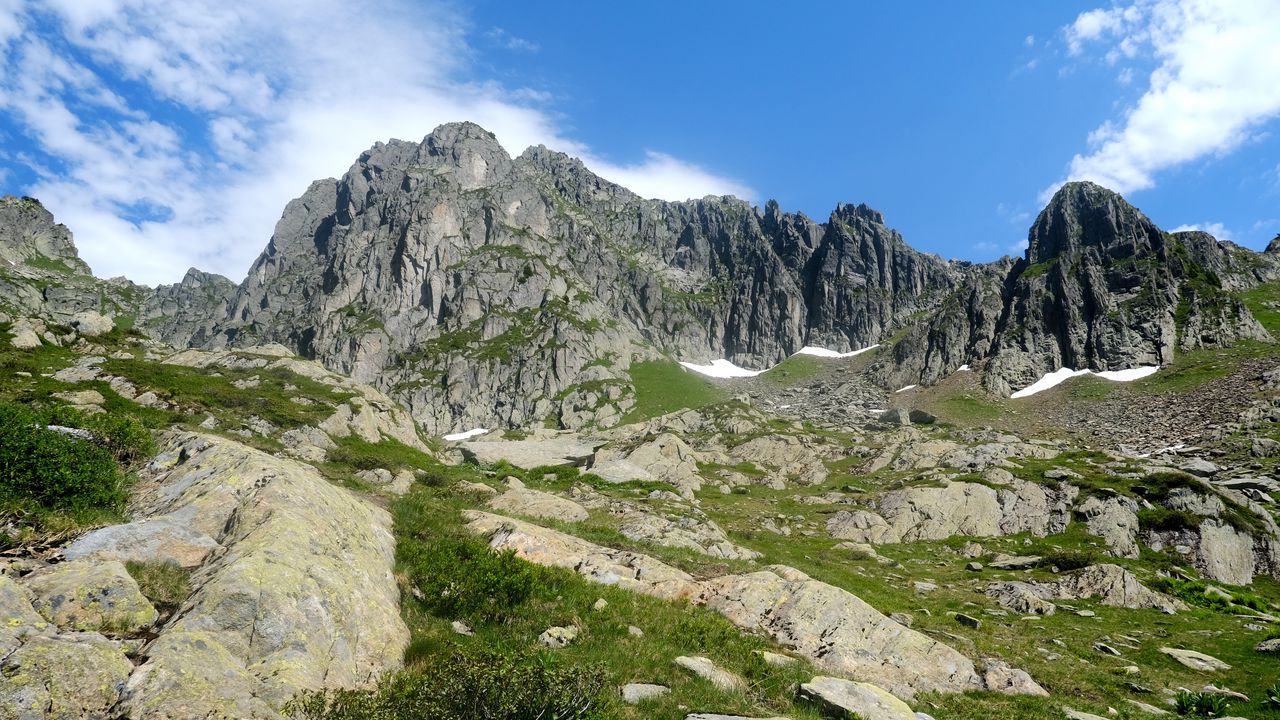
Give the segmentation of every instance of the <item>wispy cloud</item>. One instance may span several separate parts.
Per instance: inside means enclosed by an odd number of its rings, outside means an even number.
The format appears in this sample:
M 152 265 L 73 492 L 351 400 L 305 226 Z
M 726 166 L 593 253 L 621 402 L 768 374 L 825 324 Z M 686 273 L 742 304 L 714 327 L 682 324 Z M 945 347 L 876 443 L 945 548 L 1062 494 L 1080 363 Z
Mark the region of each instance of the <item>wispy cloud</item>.
M 1120 115 L 1098 126 L 1088 137 L 1089 151 L 1072 158 L 1066 180 L 1089 179 L 1124 193 L 1153 187 L 1160 171 L 1203 158 L 1229 153 L 1250 140 L 1261 124 L 1280 116 L 1280 42 L 1280 4 L 1272 0 L 1141 0 L 1083 13 L 1063 31 L 1070 55 L 1082 58 L 1095 57 L 1111 65 L 1123 65 L 1131 60 L 1156 62 L 1143 95 Z M 1138 80 L 1129 68 L 1119 74 L 1121 83 Z M 1057 184 L 1045 192 L 1046 197 L 1056 190 Z
M 596 171 L 647 196 L 680 199 L 714 193 L 755 194 L 743 184 L 656 151 L 635 165 L 611 164 L 561 130 L 554 115 L 537 107 L 551 98 L 535 88 L 508 89 L 496 83 L 465 81 L 474 52 L 465 42 L 467 22 L 442 2 L 439 6 L 401 0 L 379 2 L 259 0 L 251 5 L 204 0 L 0 0 L 0 111 L 12 127 L 6 154 L 36 174 L 34 183 L 14 190 L 39 197 L 74 232 L 84 257 L 97 272 L 151 283 L 176 281 L 189 265 L 239 278 L 264 245 L 285 204 L 315 179 L 340 175 L 373 141 L 395 138 L 418 140 L 443 121 L 473 120 L 493 131 L 512 154 L 538 143 L 579 156 Z
M 529 40 L 513 35 L 503 28 L 499 27 L 493 27 L 486 33 L 486 37 L 498 45 L 510 50 L 522 52 L 537 52 L 541 49 L 538 44 Z
M 1173 228 L 1170 232 L 1200 231 L 1208 233 L 1218 240 L 1231 241 L 1236 241 L 1236 235 L 1231 231 L 1221 222 L 1208 222 L 1202 223 L 1183 224 Z

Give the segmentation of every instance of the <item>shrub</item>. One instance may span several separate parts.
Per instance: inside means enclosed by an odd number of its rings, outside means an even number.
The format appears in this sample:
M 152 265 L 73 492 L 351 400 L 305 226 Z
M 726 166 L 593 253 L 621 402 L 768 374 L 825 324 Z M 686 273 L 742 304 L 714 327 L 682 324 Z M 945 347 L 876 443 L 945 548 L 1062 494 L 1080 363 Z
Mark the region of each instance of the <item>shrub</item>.
M 1230 701 L 1226 696 L 1204 692 L 1192 692 L 1183 690 L 1179 692 L 1175 699 L 1174 708 L 1178 715 L 1208 718 L 1222 717 L 1230 707 Z
M 1280 683 L 1274 683 L 1264 691 L 1265 697 L 1262 703 L 1263 707 L 1273 710 L 1280 710 Z
M 416 668 L 385 677 L 374 690 L 305 692 L 289 703 L 284 710 L 300 720 L 390 720 L 394 718 L 431 718 L 435 720 L 584 720 L 601 717 L 598 707 L 605 702 L 606 675 L 600 666 L 575 667 L 562 665 L 548 653 L 504 653 L 487 651 L 436 656 Z
M 111 453 L 92 441 L 48 429 L 46 416 L 14 404 L 0 403 L 0 495 L 12 501 L 35 504 L 41 510 L 95 510 L 122 511 L 127 499 L 126 480 Z
M 1044 554 L 1038 563 L 1039 567 L 1055 567 L 1062 571 L 1077 570 L 1093 564 L 1097 557 L 1096 553 L 1089 551 L 1056 550 Z
M 107 450 L 120 465 L 127 468 L 139 465 L 149 459 L 156 452 L 151 432 L 134 418 L 126 415 L 108 413 L 89 415 L 68 406 L 56 406 L 49 409 L 43 418 L 47 423 L 85 429 L 93 433 L 95 437 L 95 443 Z
M 539 568 L 515 556 L 514 551 L 495 552 L 484 543 L 473 538 L 443 537 L 429 541 L 401 544 L 399 557 L 408 569 L 410 580 L 422 594 L 421 601 L 436 614 L 449 618 L 464 618 L 483 622 L 503 619 L 509 612 L 527 600 L 533 591 L 540 572 Z
M 1204 518 L 1200 516 L 1184 510 L 1175 510 L 1159 506 L 1139 510 L 1137 514 L 1140 528 L 1144 530 L 1163 531 L 1174 531 L 1198 528 Z

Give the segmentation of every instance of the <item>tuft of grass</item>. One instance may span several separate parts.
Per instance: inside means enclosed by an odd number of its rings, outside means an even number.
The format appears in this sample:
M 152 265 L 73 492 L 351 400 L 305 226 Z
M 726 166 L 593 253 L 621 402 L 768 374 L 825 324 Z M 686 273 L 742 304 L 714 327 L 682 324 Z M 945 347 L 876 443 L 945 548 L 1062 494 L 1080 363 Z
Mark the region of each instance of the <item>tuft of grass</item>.
M 127 561 L 124 566 L 138 584 L 141 592 L 161 613 L 172 613 L 191 594 L 190 572 L 171 561 Z

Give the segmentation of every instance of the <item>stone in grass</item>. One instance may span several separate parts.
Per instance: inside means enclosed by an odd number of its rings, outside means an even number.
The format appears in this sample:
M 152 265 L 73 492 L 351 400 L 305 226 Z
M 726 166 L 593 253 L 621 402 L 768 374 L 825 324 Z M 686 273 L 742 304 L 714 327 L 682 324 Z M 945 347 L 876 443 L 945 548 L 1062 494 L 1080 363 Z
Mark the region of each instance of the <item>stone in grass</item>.
M 981 620 L 963 613 L 955 613 L 954 618 L 960 624 L 976 629 L 981 629 Z
M 1255 646 L 1255 651 L 1261 653 L 1280 654 L 1280 638 L 1272 638 L 1261 642 Z
M 966 570 L 977 572 L 982 570 L 984 566 L 979 562 L 973 561 L 966 564 Z
M 834 714 L 851 715 L 862 718 L 874 718 L 878 720 L 916 720 L 916 715 L 907 704 L 887 691 L 873 684 L 823 676 L 818 676 L 801 685 L 798 694 L 800 698 L 814 703 Z
M 93 561 L 87 559 L 66 562 L 28 577 L 26 584 L 33 595 L 35 609 L 50 622 L 64 629 L 83 631 L 109 630 L 114 632 L 131 633 L 146 629 L 156 622 L 159 613 L 142 594 L 136 582 L 119 561 Z
M 603 610 L 608 606 L 608 602 L 603 598 L 598 598 L 593 605 L 593 609 L 597 611 Z
M 764 650 L 752 651 L 763 660 L 766 664 L 777 667 L 784 667 L 796 663 L 797 659 L 792 657 Z
M 1069 720 L 1107 720 L 1100 716 L 1072 709 L 1064 706 L 1062 709 L 1063 712 Z
M 628 634 L 633 637 L 640 638 L 644 637 L 644 631 L 640 628 L 636 626 L 632 625 L 628 627 Z
M 694 713 L 686 716 L 685 720 L 791 720 L 788 718 L 783 717 L 763 718 L 752 718 L 744 716 L 702 713 Z
M 745 681 L 738 676 L 717 666 L 709 658 L 697 656 L 679 656 L 673 661 L 676 665 L 706 680 L 721 689 L 729 691 L 745 689 L 746 685 Z
M 554 626 L 544 631 L 539 637 L 538 640 L 541 644 L 549 648 L 556 649 L 565 647 L 575 640 L 578 634 L 578 629 L 572 626 L 568 627 Z
M 1026 671 L 1016 668 L 997 658 L 984 658 L 983 663 L 983 680 L 987 689 L 1009 695 L 1020 695 L 1049 696 L 1048 692 L 1033 679 Z
M 457 634 L 470 637 L 474 635 L 474 632 L 468 624 L 464 622 L 455 620 L 451 624 L 452 631 Z
M 1188 668 L 1205 672 L 1211 672 L 1231 669 L 1231 665 L 1209 655 L 1195 651 L 1161 646 L 1160 651 Z
M 630 683 L 621 687 L 621 691 L 624 701 L 628 704 L 635 705 L 641 702 L 662 696 L 670 693 L 670 688 L 662 685 L 642 683 Z

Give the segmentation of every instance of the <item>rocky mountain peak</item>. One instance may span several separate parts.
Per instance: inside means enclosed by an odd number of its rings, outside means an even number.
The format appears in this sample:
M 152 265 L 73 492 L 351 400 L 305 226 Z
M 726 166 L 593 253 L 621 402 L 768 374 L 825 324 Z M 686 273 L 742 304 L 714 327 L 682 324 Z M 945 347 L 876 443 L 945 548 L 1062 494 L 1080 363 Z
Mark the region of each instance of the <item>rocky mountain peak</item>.
M 1032 225 L 1028 239 L 1027 261 L 1030 266 L 1049 261 L 1056 257 L 1075 254 L 1088 246 L 1119 259 L 1163 246 L 1162 233 L 1149 219 L 1117 193 L 1091 182 L 1069 182 L 1060 188 Z
M 87 275 L 91 273 L 90 268 L 79 257 L 70 232 L 64 225 L 56 223 L 53 215 L 35 198 L 6 195 L 0 198 L 0 260 L 12 265 L 26 265 L 52 271 L 68 271 Z

